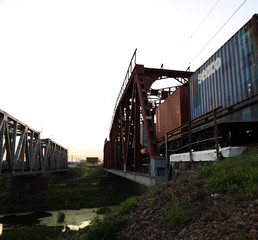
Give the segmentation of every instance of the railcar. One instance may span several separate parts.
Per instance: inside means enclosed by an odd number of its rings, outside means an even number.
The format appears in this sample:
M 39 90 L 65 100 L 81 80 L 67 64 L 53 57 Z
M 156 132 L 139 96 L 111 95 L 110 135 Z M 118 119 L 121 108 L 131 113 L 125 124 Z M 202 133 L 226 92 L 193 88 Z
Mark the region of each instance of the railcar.
M 164 147 L 164 140 L 165 136 L 170 150 L 176 152 L 185 151 L 191 141 L 192 145 L 193 149 L 206 149 L 214 145 L 214 122 L 216 126 L 219 142 L 222 147 L 232 145 L 247 144 L 257 141 L 258 131 L 258 15 L 256 14 L 219 49 L 191 76 L 188 83 L 190 104 L 190 122 L 186 125 L 176 126 L 177 128 L 171 128 L 162 136 L 160 136 L 159 127 L 156 129 L 156 133 L 159 138 L 161 148 Z M 171 117 L 165 114 L 159 115 L 159 108 L 157 108 L 156 114 L 157 124 L 163 116 L 165 118 Z M 184 116 L 188 114 L 188 107 L 180 108 L 180 112 L 185 111 Z M 191 140 L 189 139 L 189 130 L 191 130 Z M 171 108 L 176 107 L 172 103 Z M 169 102 L 169 98 L 165 101 Z

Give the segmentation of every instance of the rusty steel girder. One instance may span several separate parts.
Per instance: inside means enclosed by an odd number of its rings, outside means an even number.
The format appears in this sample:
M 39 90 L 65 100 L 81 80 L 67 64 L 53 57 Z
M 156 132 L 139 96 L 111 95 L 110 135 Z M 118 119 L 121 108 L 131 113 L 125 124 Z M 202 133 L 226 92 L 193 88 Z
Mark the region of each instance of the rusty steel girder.
M 192 74 L 192 72 L 170 70 L 162 69 L 146 68 L 142 65 L 135 64 L 134 68 L 127 82 L 126 86 L 123 87 L 123 92 L 119 94 L 118 101 L 115 108 L 110 129 L 109 141 L 105 140 L 104 151 L 104 168 L 117 169 L 127 171 L 142 172 L 144 166 L 149 164 L 151 159 L 159 159 L 161 158 L 156 135 L 154 119 L 155 111 L 154 107 L 148 98 L 148 93 L 151 89 L 151 85 L 157 80 L 164 78 L 173 78 L 178 80 L 179 84 L 186 84 L 188 79 Z M 142 135 L 146 136 L 147 146 L 144 146 L 141 141 Z M 142 128 L 145 131 L 141 131 Z

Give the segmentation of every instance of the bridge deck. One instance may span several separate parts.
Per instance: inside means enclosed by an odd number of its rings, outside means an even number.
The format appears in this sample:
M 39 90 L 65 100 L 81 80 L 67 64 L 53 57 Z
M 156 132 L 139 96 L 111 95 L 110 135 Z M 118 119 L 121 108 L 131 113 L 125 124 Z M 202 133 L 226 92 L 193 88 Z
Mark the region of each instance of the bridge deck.
M 123 177 L 133 181 L 147 186 L 153 185 L 157 184 L 155 182 L 155 177 L 151 176 L 147 174 L 144 174 L 132 172 L 125 172 L 121 170 L 111 169 L 103 169 L 107 172 Z

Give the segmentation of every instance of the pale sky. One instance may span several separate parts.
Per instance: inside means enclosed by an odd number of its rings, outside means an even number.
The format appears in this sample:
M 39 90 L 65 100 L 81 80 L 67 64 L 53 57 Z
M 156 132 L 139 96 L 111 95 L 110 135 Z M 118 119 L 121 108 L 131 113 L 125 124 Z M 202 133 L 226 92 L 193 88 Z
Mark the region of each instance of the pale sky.
M 96 157 L 103 158 L 103 146 L 105 138 L 109 136 L 109 128 L 116 99 L 124 79 L 133 52 L 137 48 L 137 63 L 148 67 L 159 68 L 163 62 L 165 69 L 184 70 L 190 65 L 192 72 L 199 67 L 221 46 L 258 11 L 258 0 L 247 0 L 241 8 L 203 51 L 197 55 L 205 45 L 216 33 L 244 1 L 239 0 L 99 0 L 0 0 L 0 108 L 31 127 L 41 132 L 41 138 L 51 138 L 59 144 L 69 149 L 69 159 L 84 159 L 88 157 Z M 200 24 L 214 5 L 216 5 L 204 22 Z

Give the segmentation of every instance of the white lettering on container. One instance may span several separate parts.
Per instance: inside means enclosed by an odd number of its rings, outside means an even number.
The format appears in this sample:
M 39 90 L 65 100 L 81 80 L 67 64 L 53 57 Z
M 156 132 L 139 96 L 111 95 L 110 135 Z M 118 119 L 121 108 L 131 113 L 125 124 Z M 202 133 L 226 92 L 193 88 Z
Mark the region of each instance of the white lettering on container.
M 219 57 L 217 57 L 215 61 L 214 61 L 209 65 L 199 74 L 198 75 L 198 84 L 201 84 L 205 79 L 209 77 L 218 70 L 221 66 L 221 58 Z

